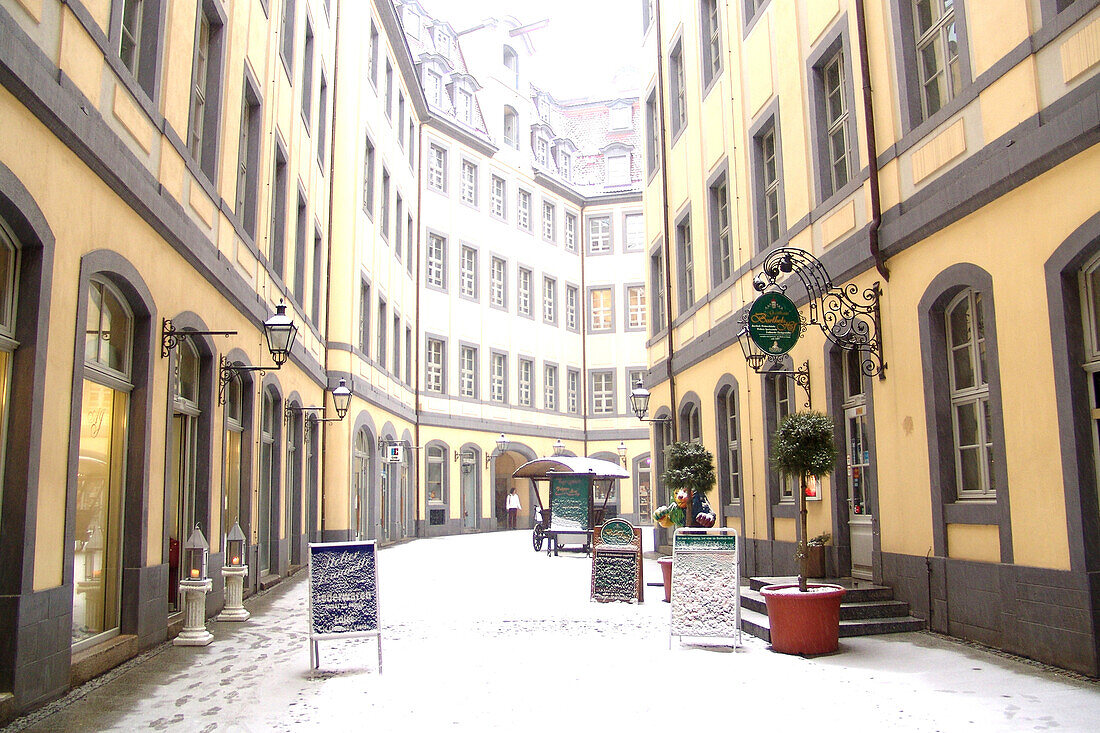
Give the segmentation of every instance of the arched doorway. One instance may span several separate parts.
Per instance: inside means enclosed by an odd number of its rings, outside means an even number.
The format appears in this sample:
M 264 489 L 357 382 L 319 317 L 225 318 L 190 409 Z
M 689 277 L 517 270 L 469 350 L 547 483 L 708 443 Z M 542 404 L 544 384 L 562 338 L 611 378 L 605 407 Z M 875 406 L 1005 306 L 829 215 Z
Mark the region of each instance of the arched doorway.
M 517 515 L 517 528 L 530 528 L 534 526 L 534 515 L 538 505 L 535 495 L 534 482 L 524 479 L 515 479 L 511 476 L 519 466 L 536 457 L 535 453 L 527 446 L 511 444 L 508 449 L 493 459 L 491 477 L 493 490 L 494 516 L 498 530 L 507 528 L 507 517 L 506 500 L 511 489 L 515 488 L 520 498 L 521 507 Z
M 371 480 L 373 459 L 373 438 L 365 426 L 359 428 L 355 435 L 353 446 L 353 470 L 352 493 L 350 505 L 350 522 L 352 534 L 356 540 L 370 539 L 372 535 L 369 513 Z

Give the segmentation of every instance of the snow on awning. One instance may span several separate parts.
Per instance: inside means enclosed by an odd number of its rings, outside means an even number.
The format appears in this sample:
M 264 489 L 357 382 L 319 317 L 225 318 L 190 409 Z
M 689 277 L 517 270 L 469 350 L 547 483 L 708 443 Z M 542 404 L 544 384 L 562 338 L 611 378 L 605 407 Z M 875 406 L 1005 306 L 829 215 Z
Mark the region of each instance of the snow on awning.
M 546 479 L 551 472 L 570 473 L 592 473 L 596 479 L 611 479 L 630 478 L 630 474 L 617 463 L 594 458 L 562 456 L 539 458 L 528 462 L 517 468 L 513 474 L 513 478 Z

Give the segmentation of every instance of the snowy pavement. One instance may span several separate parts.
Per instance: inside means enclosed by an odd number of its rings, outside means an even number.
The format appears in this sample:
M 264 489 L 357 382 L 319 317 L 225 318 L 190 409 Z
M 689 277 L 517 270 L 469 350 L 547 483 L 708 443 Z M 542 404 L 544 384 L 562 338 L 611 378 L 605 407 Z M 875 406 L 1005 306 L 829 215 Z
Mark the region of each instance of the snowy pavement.
M 15 730 L 50 731 L 154 730 L 205 731 L 327 730 L 580 732 L 613 727 L 642 731 L 713 726 L 732 730 L 767 724 L 816 731 L 1012 731 L 1057 728 L 1064 731 L 1097 731 L 1100 719 L 1100 685 L 921 632 L 841 640 L 841 652 L 809 660 L 772 653 L 765 643 L 746 635 L 741 649 L 668 645 L 669 608 L 659 587 L 647 587 L 644 605 L 589 603 L 590 559 L 580 555 L 548 556 L 532 552 L 528 530 L 421 540 L 380 551 L 378 563 L 384 673 L 377 674 L 375 640 L 321 642 L 321 670 L 308 669 L 305 572 L 246 603 L 254 617 L 244 624 L 207 622 L 216 640 L 205 648 L 160 646 L 11 726 Z M 656 561 L 645 561 L 646 581 L 660 579 Z

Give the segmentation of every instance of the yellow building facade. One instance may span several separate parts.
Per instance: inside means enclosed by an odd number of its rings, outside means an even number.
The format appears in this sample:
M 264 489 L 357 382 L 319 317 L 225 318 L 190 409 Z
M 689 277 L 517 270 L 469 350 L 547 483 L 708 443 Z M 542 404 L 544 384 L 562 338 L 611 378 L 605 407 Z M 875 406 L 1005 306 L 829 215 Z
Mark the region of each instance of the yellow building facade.
M 829 532 L 828 572 L 887 584 L 933 629 L 1094 675 L 1098 672 L 1096 571 L 1100 568 L 1098 518 L 1094 276 L 1100 217 L 1092 191 L 1100 157 L 1095 142 L 1099 13 L 1096 2 L 893 0 L 664 0 L 642 4 L 649 69 L 643 91 L 647 148 L 646 220 L 652 313 L 647 381 L 654 414 L 672 419 L 654 432 L 654 455 L 670 440 L 701 440 L 718 458 L 720 522 L 743 533 L 747 572 L 767 576 L 795 573 L 796 490 L 772 471 L 767 458 L 772 431 L 784 415 L 810 406 L 833 417 L 841 460 L 809 500 L 809 535 Z M 795 273 L 779 276 L 809 326 L 782 366 L 805 377 L 759 373 L 749 367 L 737 339 L 767 257 L 788 248 L 808 254 L 856 302 L 878 289 L 875 328 L 884 369 L 817 327 L 830 301 L 811 298 Z

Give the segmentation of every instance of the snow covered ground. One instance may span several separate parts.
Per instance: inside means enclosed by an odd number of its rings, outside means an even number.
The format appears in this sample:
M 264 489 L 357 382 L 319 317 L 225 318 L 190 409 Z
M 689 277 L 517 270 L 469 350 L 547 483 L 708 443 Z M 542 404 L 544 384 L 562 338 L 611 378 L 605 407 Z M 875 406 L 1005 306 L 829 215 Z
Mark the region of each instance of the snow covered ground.
M 270 730 L 471 731 L 589 731 L 611 727 L 647 731 L 714 726 L 725 730 L 779 723 L 780 730 L 1000 731 L 1058 728 L 1065 731 L 1097 731 L 1100 719 L 1100 685 L 923 633 L 842 639 L 840 653 L 808 660 L 772 653 L 763 642 L 745 635 L 742 649 L 668 645 L 669 608 L 659 587 L 648 587 L 644 605 L 589 603 L 590 559 L 574 554 L 551 557 L 532 551 L 528 531 L 419 540 L 379 552 L 379 589 L 384 671 L 378 675 L 374 640 L 322 642 L 320 671 L 309 670 L 304 573 L 247 603 L 254 617 L 244 624 L 208 623 L 216 641 L 203 649 L 162 646 L 14 725 L 15 729 L 42 731 L 127 730 L 265 731 Z M 661 578 L 655 561 L 645 561 L 646 581 Z

